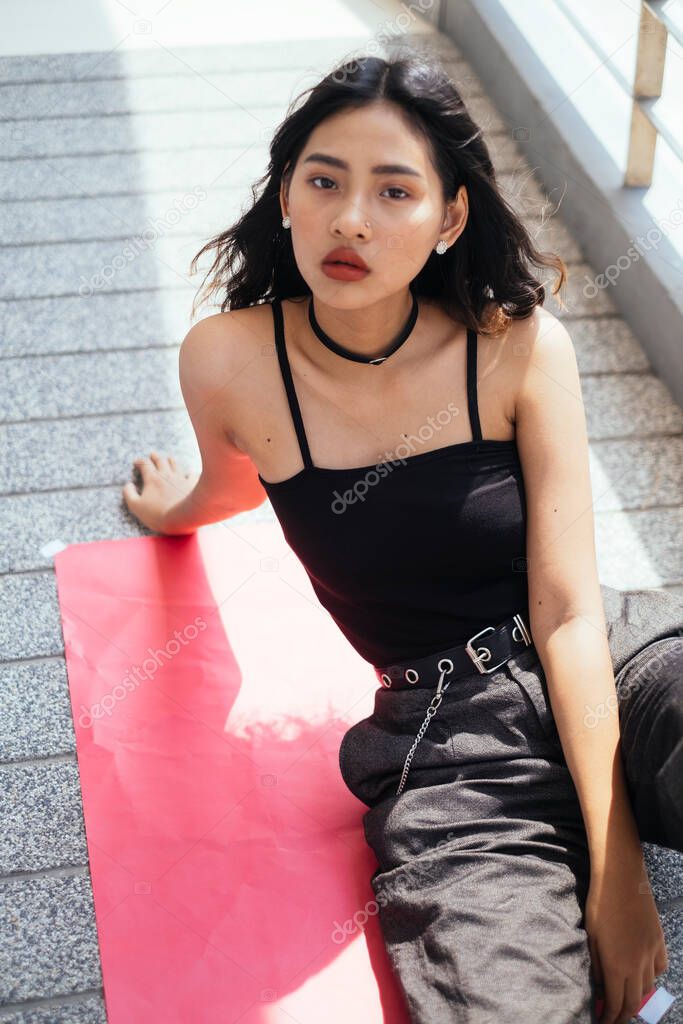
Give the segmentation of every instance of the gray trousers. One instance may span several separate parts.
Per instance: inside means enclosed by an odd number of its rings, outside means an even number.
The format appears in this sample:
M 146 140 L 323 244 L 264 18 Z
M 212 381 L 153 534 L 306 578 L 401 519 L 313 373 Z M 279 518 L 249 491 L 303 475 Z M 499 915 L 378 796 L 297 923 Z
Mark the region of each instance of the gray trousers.
M 364 835 L 379 864 L 371 879 L 384 945 L 405 997 L 412 1024 L 571 1024 L 594 1024 L 596 991 L 583 921 L 591 867 L 579 800 L 564 757 L 549 699 L 546 678 L 534 647 L 529 647 L 488 676 L 476 672 L 452 682 L 415 752 L 404 792 L 395 795 L 406 755 L 425 716 L 433 691 L 377 689 L 373 714 L 352 726 L 342 737 L 339 759 L 344 784 L 370 809 L 363 816 Z M 615 677 L 625 775 L 641 839 L 683 851 L 683 602 L 660 590 L 627 594 L 605 586 L 601 587 Z

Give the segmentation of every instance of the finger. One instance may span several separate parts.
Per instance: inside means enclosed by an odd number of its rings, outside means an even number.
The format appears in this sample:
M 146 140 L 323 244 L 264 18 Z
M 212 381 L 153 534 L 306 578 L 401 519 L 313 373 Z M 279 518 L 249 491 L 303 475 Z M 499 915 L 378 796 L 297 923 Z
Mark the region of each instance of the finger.
M 642 987 L 643 980 L 641 972 L 637 972 L 627 978 L 624 988 L 624 1000 L 621 1009 L 621 1020 L 626 1024 L 635 1016 L 643 1000 L 644 993 Z
M 624 1003 L 625 994 L 623 977 L 612 972 L 608 971 L 604 979 L 605 991 L 605 1004 L 601 1024 L 616 1024 L 620 1017 Z
M 663 942 L 655 958 L 654 967 L 656 976 L 668 970 L 669 963 L 668 962 L 668 955 L 665 944 Z
M 156 468 L 152 462 L 147 457 L 140 457 L 134 461 L 133 465 L 139 469 L 141 477 L 142 477 L 143 485 L 148 481 L 152 473 Z
M 128 482 L 123 487 L 122 491 L 124 499 L 129 506 L 133 504 L 141 498 L 133 482 Z
M 177 470 L 177 464 L 175 459 L 172 455 L 168 455 L 168 463 L 172 470 Z
M 164 478 L 168 478 L 172 471 L 169 458 L 156 452 L 152 453 L 154 457 L 152 460 L 157 470 Z
M 655 984 L 653 972 L 651 969 L 643 977 L 642 993 L 641 993 L 639 1005 L 642 1005 L 651 995 L 655 990 Z
M 596 942 L 593 938 L 589 938 L 589 946 L 591 957 L 591 967 L 596 984 L 598 987 L 602 987 L 603 983 L 603 974 Z

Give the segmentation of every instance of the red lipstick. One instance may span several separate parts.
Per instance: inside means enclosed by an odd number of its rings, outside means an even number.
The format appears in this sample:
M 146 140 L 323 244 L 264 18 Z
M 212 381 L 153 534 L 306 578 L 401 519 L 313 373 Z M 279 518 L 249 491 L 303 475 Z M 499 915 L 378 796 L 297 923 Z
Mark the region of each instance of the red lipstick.
M 360 280 L 370 271 L 364 260 L 352 249 L 344 247 L 334 249 L 328 253 L 322 262 L 322 270 L 328 276 L 340 280 Z

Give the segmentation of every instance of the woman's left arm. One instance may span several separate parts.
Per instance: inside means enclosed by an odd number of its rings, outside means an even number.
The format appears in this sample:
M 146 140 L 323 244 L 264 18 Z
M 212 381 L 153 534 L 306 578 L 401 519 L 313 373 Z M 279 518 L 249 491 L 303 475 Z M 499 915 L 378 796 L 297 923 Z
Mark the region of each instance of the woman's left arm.
M 591 874 L 586 920 L 595 976 L 605 987 L 605 1022 L 628 1020 L 637 1010 L 657 974 L 667 967 L 664 939 L 645 868 L 639 835 L 627 790 L 621 757 L 618 704 L 597 567 L 586 420 L 577 362 L 571 338 L 559 319 L 541 309 L 521 328 L 513 345 L 513 357 L 521 360 L 515 412 L 517 442 L 523 471 L 527 509 L 527 562 L 530 630 L 547 680 L 549 696 L 565 758 L 577 792 L 588 839 Z

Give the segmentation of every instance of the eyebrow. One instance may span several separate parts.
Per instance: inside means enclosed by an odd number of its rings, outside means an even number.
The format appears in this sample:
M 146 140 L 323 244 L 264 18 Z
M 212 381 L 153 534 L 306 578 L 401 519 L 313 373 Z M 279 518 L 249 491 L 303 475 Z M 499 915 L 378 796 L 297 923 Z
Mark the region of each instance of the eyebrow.
M 409 166 L 401 164 L 380 164 L 371 168 L 371 172 L 375 174 L 402 174 L 414 176 L 420 178 L 424 177 L 418 171 Z M 339 158 L 327 154 L 319 153 L 312 153 L 302 163 L 317 162 L 322 163 L 345 170 L 349 170 L 350 166 L 347 162 Z

